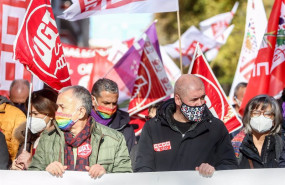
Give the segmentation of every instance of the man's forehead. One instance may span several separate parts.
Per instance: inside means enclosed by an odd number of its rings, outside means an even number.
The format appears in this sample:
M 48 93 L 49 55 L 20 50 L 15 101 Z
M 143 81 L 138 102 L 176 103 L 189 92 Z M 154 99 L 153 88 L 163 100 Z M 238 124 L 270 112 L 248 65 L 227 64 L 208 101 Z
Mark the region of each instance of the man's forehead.
M 58 105 L 60 104 L 64 104 L 62 105 L 67 104 L 68 104 L 72 103 L 74 98 L 73 98 L 72 94 L 73 95 L 71 90 L 67 90 L 69 91 L 66 91 L 62 93 L 59 94 L 57 99 L 57 103 Z
M 101 95 L 97 98 L 100 99 L 102 101 L 115 101 L 115 103 L 118 99 L 118 93 L 112 93 L 107 91 L 103 91 L 99 94 Z

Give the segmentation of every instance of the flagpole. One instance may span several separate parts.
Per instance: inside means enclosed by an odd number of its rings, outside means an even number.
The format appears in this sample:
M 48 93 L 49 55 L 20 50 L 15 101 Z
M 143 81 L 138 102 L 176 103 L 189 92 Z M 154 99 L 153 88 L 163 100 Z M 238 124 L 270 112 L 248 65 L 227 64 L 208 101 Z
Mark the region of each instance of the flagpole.
M 27 141 L 28 131 L 28 124 L 32 123 L 31 122 L 30 116 L 31 106 L 31 96 L 32 92 L 33 80 L 33 75 L 31 72 L 31 79 L 29 91 L 28 105 L 27 118 L 26 126 L 25 130 L 25 134 L 24 149 L 22 150 L 26 150 Z
M 192 58 L 192 60 L 190 64 L 189 71 L 188 69 L 188 74 L 191 74 L 194 64 L 194 62 L 196 58 L 197 53 L 199 45 L 199 42 L 197 42 L 195 49 L 194 54 Z
M 179 9 L 177 12 L 177 17 L 178 31 L 179 48 L 180 62 L 180 66 L 181 74 L 183 74 L 182 57 L 182 53 L 181 44 L 181 32 L 180 28 L 181 28 L 180 24 L 180 20 Z

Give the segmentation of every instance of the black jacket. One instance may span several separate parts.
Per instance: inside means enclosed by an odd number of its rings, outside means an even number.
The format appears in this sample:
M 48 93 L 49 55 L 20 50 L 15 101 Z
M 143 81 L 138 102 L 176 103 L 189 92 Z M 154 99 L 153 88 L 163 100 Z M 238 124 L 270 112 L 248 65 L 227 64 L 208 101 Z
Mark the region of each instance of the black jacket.
M 235 157 L 233 148 L 231 144 L 228 132 L 222 121 L 213 117 L 208 108 L 205 109 L 204 117 L 193 130 L 186 132 L 184 136 L 173 123 L 173 115 L 175 111 L 175 104 L 173 99 L 170 99 L 162 105 L 162 106 L 157 112 L 156 117 L 146 122 L 141 135 L 136 162 L 135 171 L 139 172 L 154 171 L 166 171 L 189 170 L 196 170 L 194 169 L 202 164 L 200 163 L 208 163 L 216 168 L 216 170 L 233 169 L 237 168 L 237 162 Z M 163 151 L 155 151 L 154 146 L 160 146 L 167 144 L 168 140 L 170 142 L 171 148 L 167 148 Z
M 0 130 L 0 168 L 1 170 L 5 170 L 8 169 L 9 158 L 9 154 L 5 138 L 5 136 Z
M 283 142 L 282 138 L 278 135 L 269 135 L 265 137 L 265 139 L 264 143 L 262 147 L 261 155 L 260 157 L 258 151 L 253 142 L 253 139 L 251 134 L 247 134 L 244 139 L 240 147 L 240 149 L 241 155 L 239 156 L 238 163 L 238 167 L 241 169 L 251 169 L 250 165 L 249 160 L 251 160 L 253 165 L 253 168 L 275 168 L 279 167 L 279 159 L 283 146 Z
M 120 132 L 124 135 L 129 152 L 130 152 L 135 143 L 135 135 L 133 127 L 129 124 L 130 120 L 129 114 L 128 113 L 118 109 L 115 114 L 113 119 L 109 124 L 108 126 Z

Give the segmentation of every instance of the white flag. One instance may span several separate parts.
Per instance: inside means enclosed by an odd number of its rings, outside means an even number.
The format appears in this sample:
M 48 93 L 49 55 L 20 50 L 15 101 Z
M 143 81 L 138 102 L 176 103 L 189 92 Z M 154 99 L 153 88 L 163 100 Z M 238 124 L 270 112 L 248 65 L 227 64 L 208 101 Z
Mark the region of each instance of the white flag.
M 215 40 L 206 36 L 194 26 L 191 26 L 181 37 L 181 47 L 183 59 L 183 64 L 185 65 L 189 65 L 192 59 L 196 46 L 197 43 L 199 43 L 202 50 L 204 52 L 217 46 L 219 46 L 219 43 Z M 169 55 L 173 58 L 179 58 L 179 41 L 176 41 L 175 43 L 164 46 L 164 48 Z
M 166 52 L 164 48 L 165 47 L 160 46 L 160 50 L 162 58 L 162 60 L 164 67 L 166 73 L 168 78 L 169 78 L 170 82 L 174 88 L 174 85 L 177 79 L 181 76 L 181 72 L 179 68 L 177 66 L 169 56 Z
M 263 35 L 267 25 L 267 20 L 266 15 L 263 4 L 261 0 L 248 0 L 247 9 L 247 14 L 245 28 L 245 33 L 241 52 L 236 71 L 235 75 L 229 95 L 230 101 L 233 105 L 234 90 L 237 84 L 241 82 L 248 82 L 252 71 L 254 62 L 260 47 L 262 41 Z
M 233 8 L 230 12 L 223 13 L 212 17 L 201 22 L 200 23 L 199 25 L 202 32 L 209 37 L 217 39 L 219 36 L 223 34 L 223 33 L 229 26 L 238 7 L 239 3 L 237 2 L 236 2 Z
M 178 11 L 179 7 L 178 0 L 87 0 L 72 0 L 72 5 L 62 13 L 64 14 L 58 17 L 71 21 L 87 18 L 92 15 L 106 14 L 129 13 L 150 13 L 167 12 L 171 12 Z
M 234 25 L 229 26 L 219 37 L 218 36 L 216 40 L 219 44 L 220 42 L 220 45 L 224 45 L 226 42 L 234 27 Z M 218 54 L 220 47 L 221 46 L 218 46 L 216 47 L 212 49 L 211 49 L 205 53 L 205 55 L 208 61 L 210 61 L 214 59 Z

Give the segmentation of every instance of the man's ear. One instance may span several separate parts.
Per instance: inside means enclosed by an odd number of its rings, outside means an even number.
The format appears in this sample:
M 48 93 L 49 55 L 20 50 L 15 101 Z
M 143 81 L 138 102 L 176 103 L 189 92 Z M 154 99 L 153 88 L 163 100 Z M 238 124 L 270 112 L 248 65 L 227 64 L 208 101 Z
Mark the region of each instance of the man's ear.
M 179 106 L 179 108 L 182 104 L 182 102 L 180 96 L 177 94 L 175 94 L 174 97 L 175 104 Z
M 80 107 L 79 110 L 79 115 L 78 119 L 83 119 L 85 116 L 87 111 L 86 110 L 84 107 Z
M 95 96 L 91 95 L 92 100 L 92 104 L 94 108 L 96 104 Z

